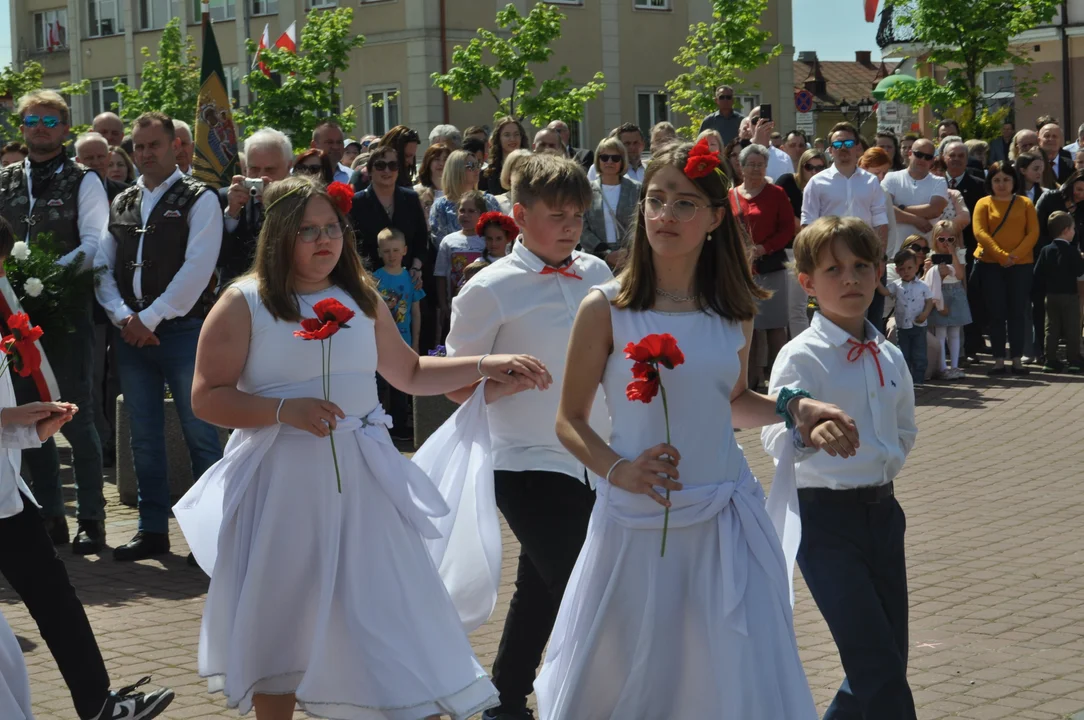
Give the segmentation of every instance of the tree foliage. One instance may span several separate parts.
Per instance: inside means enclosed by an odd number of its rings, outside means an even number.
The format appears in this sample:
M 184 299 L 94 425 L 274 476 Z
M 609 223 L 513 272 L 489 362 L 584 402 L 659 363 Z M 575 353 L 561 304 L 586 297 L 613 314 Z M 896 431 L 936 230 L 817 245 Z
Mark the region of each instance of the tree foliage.
M 984 68 L 1012 65 L 1016 71 L 1016 94 L 1026 99 L 1035 95 L 1038 83 L 1049 81 L 1049 73 L 1038 80 L 1019 73 L 1032 63 L 1025 47 L 1011 45 L 1012 37 L 1052 20 L 1060 4 L 1059 0 L 885 0 L 892 10 L 895 23 L 921 47 L 923 60 L 943 68 L 948 73 L 943 83 L 932 77 L 920 78 L 916 83 L 898 84 L 887 90 L 888 99 L 907 103 L 916 108 L 927 105 L 947 112 L 956 109 L 961 112 L 962 130 L 967 137 L 991 137 L 990 128 L 999 127 L 994 114 L 987 111 L 980 80 Z
M 43 88 L 44 68 L 40 63 L 31 60 L 24 63 L 21 71 L 10 65 L 0 70 L 0 96 L 10 96 L 13 103 L 17 104 L 20 97 L 31 91 Z M 14 112 L 0 119 L 0 137 L 4 142 L 22 140 L 19 128 L 22 119 Z M 68 97 L 84 95 L 89 92 L 90 80 L 84 80 L 76 83 L 63 83 L 55 90 Z M 72 133 L 77 134 L 85 130 L 87 126 L 72 126 Z
M 486 93 L 497 103 L 495 118 L 507 115 L 526 120 L 539 127 L 558 119 L 571 122 L 582 118 L 586 102 L 595 98 L 605 89 L 604 76 L 600 71 L 587 83 L 578 86 L 569 76 L 569 68 L 562 65 L 553 77 L 539 82 L 532 67 L 548 63 L 553 53 L 550 44 L 561 36 L 561 25 L 566 17 L 556 6 L 538 2 L 527 16 L 522 16 L 511 3 L 497 13 L 496 24 L 501 34 L 479 27 L 477 34 L 466 47 L 455 46 L 452 57 L 452 66 L 447 74 L 433 73 L 434 84 L 455 100 L 469 102 Z M 502 87 L 509 88 L 505 94 Z
M 716 108 L 714 100 L 714 89 L 720 85 L 740 86 L 744 80 L 744 75 L 769 61 L 780 54 L 782 47 L 778 45 L 765 49 L 772 36 L 770 32 L 758 29 L 762 16 L 768 5 L 768 0 L 713 0 L 712 22 L 691 25 L 687 39 L 674 59 L 675 64 L 687 69 L 665 84 L 671 109 L 688 117 L 690 126 L 681 128 L 680 132 L 687 137 L 694 137 L 703 119 Z
M 340 110 L 341 73 L 349 67 L 351 51 L 364 45 L 365 37 L 352 33 L 353 8 L 346 7 L 333 10 L 309 12 L 301 33 L 297 54 L 272 48 L 261 51 L 260 60 L 273 75 L 269 78 L 256 67 L 244 79 L 251 93 L 248 107 L 240 109 L 234 115 L 247 136 L 262 127 L 273 127 L 286 133 L 297 143 L 303 141 L 307 145 L 313 129 L 322 121 L 335 121 L 347 133 L 356 124 L 356 111 L 352 105 Z M 257 45 L 249 39 L 247 48 L 250 54 L 256 54 Z
M 158 48 L 158 60 L 151 60 L 151 49 L 145 46 L 140 51 L 146 59 L 141 72 L 142 83 L 137 88 L 117 80 L 115 86 L 120 102 L 112 107 L 127 124 L 146 111 L 160 111 L 174 118 L 192 123 L 196 110 L 201 74 L 200 59 L 192 36 L 181 32 L 179 18 L 173 18 L 167 24 L 162 33 Z

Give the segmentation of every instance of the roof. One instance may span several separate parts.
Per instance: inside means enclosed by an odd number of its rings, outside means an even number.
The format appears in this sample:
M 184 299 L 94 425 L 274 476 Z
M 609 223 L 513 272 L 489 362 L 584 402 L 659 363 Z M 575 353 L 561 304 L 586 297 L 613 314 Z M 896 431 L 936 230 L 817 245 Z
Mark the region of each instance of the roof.
M 866 98 L 872 98 L 872 91 L 879 81 L 892 74 L 899 62 L 883 61 L 866 63 L 854 61 L 807 61 L 795 60 L 794 65 L 795 91 L 805 88 L 813 92 L 817 100 L 824 104 L 837 105 L 843 99 L 853 103 Z

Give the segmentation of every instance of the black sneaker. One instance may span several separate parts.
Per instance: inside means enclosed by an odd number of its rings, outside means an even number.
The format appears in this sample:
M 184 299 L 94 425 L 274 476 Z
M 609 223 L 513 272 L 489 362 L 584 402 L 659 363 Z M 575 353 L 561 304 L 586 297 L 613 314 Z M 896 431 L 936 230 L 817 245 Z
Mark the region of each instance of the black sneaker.
M 145 676 L 136 683 L 122 688 L 115 692 L 111 692 L 100 712 L 93 720 L 149 720 L 158 716 L 170 705 L 174 698 L 174 693 L 171 689 L 163 688 L 150 693 L 134 692 L 137 688 L 150 682 L 150 676 Z

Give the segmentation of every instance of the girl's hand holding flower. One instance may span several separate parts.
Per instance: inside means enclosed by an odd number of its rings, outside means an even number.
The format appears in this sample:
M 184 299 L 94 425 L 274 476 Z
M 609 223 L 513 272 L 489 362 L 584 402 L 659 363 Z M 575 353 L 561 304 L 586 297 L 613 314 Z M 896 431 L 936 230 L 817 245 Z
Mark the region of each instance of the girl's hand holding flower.
M 634 461 L 620 461 L 613 469 L 608 480 L 610 484 L 632 493 L 647 495 L 663 507 L 670 507 L 671 502 L 657 492 L 656 487 L 672 491 L 680 491 L 684 487 L 676 481 L 679 477 L 677 466 L 680 461 L 680 454 L 673 446 L 663 443 L 646 450 Z
M 283 401 L 278 417 L 282 423 L 310 433 L 318 437 L 328 437 L 337 424 L 337 419 L 346 417 L 341 408 L 331 401 L 315 398 L 294 398 Z

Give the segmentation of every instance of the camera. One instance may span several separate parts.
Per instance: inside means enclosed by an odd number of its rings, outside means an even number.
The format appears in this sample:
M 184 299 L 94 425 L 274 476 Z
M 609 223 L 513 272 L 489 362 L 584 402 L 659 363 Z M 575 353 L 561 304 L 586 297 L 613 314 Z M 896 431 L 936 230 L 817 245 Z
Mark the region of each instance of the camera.
M 244 183 L 249 190 L 250 196 L 257 197 L 262 195 L 263 187 L 263 180 L 260 178 L 245 178 Z
M 933 265 L 951 264 L 952 260 L 952 256 L 949 254 L 944 254 L 934 253 L 930 258 Z

